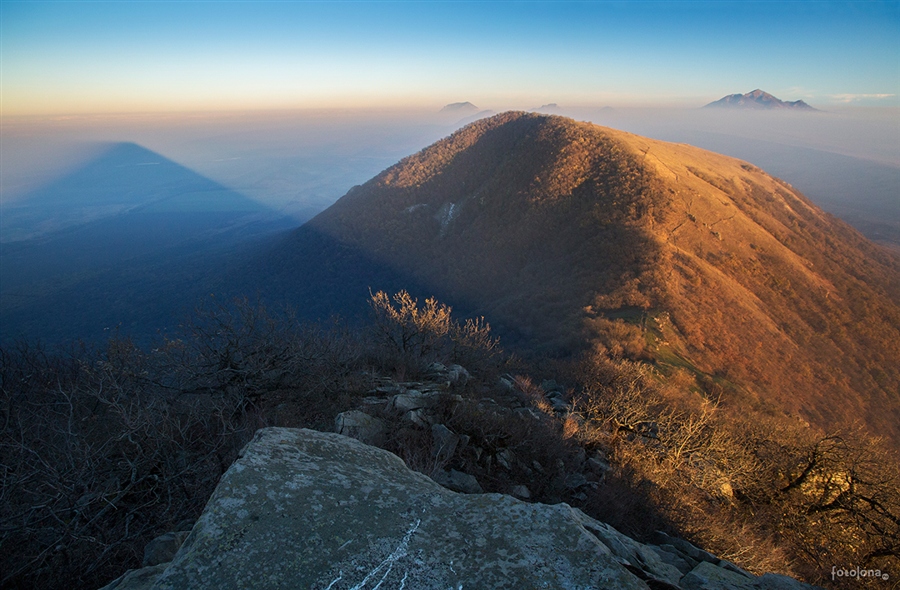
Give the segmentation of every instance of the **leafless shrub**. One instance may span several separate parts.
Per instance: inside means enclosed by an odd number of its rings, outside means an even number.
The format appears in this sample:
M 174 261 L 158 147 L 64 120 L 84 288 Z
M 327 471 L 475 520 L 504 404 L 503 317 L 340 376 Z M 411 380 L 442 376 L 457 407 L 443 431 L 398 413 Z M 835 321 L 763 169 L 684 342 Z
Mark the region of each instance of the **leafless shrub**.
M 218 479 L 254 427 L 240 411 L 237 396 L 173 396 L 147 386 L 142 356 L 126 341 L 113 341 L 105 352 L 90 359 L 60 359 L 26 347 L 3 352 L 0 373 L 3 428 L 0 432 L 0 476 L 2 480 L 0 511 L 0 555 L 3 587 L 96 587 L 119 574 L 123 566 L 139 566 L 142 544 L 182 520 L 196 518 Z
M 608 491 L 625 477 L 627 489 L 647 491 L 629 497 L 647 503 L 643 506 L 622 506 L 622 512 L 638 514 L 651 508 L 659 512 L 672 528 L 710 550 L 728 557 L 754 572 L 779 571 L 822 583 L 834 563 L 849 563 L 885 570 L 900 567 L 900 462 L 884 444 L 858 429 L 825 435 L 781 417 L 769 417 L 726 406 L 699 396 L 671 397 L 648 366 L 595 354 L 580 368 L 581 392 L 575 399 L 575 410 L 584 422 L 575 438 L 583 444 L 604 446 L 614 459 L 613 475 L 590 502 L 607 511 L 618 501 Z M 639 534 L 644 527 L 639 518 L 620 518 L 619 526 Z
M 460 362 L 471 368 L 475 364 L 483 365 L 496 358 L 500 351 L 497 339 L 491 335 L 490 325 L 482 318 L 468 319 L 461 323 L 451 317 L 452 308 L 428 297 L 422 305 L 404 289 L 390 297 L 383 290 L 370 295 L 370 301 L 376 334 L 388 349 L 381 354 L 381 362 L 393 362 L 397 369 L 415 374 L 435 360 Z

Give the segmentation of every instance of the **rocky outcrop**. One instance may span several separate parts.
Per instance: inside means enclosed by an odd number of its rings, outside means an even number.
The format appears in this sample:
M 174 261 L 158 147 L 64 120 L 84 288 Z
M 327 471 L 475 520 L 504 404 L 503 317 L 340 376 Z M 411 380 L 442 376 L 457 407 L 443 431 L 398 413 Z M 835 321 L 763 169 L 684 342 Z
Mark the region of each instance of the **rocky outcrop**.
M 476 475 L 490 479 L 490 471 L 502 470 L 509 483 L 497 490 L 495 478 L 492 492 L 503 492 L 524 500 L 532 499 L 531 481 L 513 481 L 510 475 L 514 472 L 553 481 L 552 485 L 566 495 L 538 498 L 553 505 L 562 501 L 582 502 L 588 499 L 587 492 L 597 487 L 611 468 L 603 452 L 595 449 L 589 457 L 583 449 L 568 463 L 549 466 L 551 473 L 540 463 L 522 459 L 510 448 L 501 443 L 485 449 L 483 432 L 478 429 L 456 432 L 441 421 L 462 410 L 469 415 L 489 416 L 489 422 L 496 424 L 513 417 L 521 421 L 520 427 L 533 431 L 551 420 L 584 422 L 571 403 L 571 390 L 553 380 L 543 381 L 539 390 L 543 393 L 535 399 L 524 392 L 514 376 L 507 374 L 500 377 L 491 397 L 464 397 L 458 393 L 471 376 L 463 366 L 432 363 L 424 373 L 421 381 L 399 382 L 383 377 L 357 408 L 340 413 L 336 418 L 334 431 L 371 445 L 392 450 L 386 442 L 406 427 L 431 433 L 421 439 L 432 447 L 432 462 L 417 469 L 452 491 L 467 493 L 484 493 L 484 488 Z
M 781 576 L 760 578 L 706 559 L 703 553 L 687 544 L 680 549 L 641 544 L 568 505 L 529 504 L 502 494 L 459 494 L 438 485 L 424 475 L 412 471 L 395 455 L 341 435 L 300 429 L 270 428 L 261 429 L 224 476 L 191 532 L 171 562 L 131 572 L 107 586 L 108 590 L 164 589 L 293 588 L 345 589 L 350 588 L 468 589 L 487 588 L 800 588 L 801 584 Z

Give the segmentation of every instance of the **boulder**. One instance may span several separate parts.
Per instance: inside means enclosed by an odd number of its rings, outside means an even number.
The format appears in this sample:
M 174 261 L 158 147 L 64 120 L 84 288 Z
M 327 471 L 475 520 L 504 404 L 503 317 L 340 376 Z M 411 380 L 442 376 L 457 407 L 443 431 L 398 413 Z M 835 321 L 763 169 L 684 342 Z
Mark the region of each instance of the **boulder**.
M 409 390 L 404 393 L 393 396 L 389 404 L 390 409 L 400 413 L 421 409 L 431 408 L 438 404 L 443 394 L 433 392 L 427 393 L 417 390 Z
M 453 469 L 449 470 L 439 470 L 432 475 L 433 480 L 444 487 L 457 492 L 468 494 L 478 494 L 485 493 L 475 477 L 469 474 Z
M 515 485 L 510 491 L 511 495 L 515 497 L 523 500 L 527 500 L 531 498 L 531 492 L 526 486 L 522 485 Z
M 403 415 L 402 420 L 405 423 L 412 424 L 422 428 L 428 428 L 431 424 L 428 412 L 422 408 L 410 410 Z
M 287 428 L 260 429 L 223 477 L 192 530 L 171 561 L 128 572 L 103 590 L 180 590 L 308 588 L 325 590 L 372 589 L 508 589 L 531 588 L 566 589 L 615 588 L 619 589 L 796 590 L 810 587 L 789 578 L 768 574 L 760 578 L 724 567 L 730 565 L 682 540 L 660 534 L 665 548 L 642 544 L 567 505 L 530 504 L 502 494 L 460 494 L 442 487 L 423 475 L 409 470 L 397 456 L 342 435 Z M 436 478 L 462 482 L 480 492 L 481 488 L 471 475 L 453 470 L 438 473 Z M 178 542 L 177 535 L 150 543 L 168 547 Z M 511 491 L 524 498 L 531 494 L 523 485 Z M 689 560 L 694 562 L 690 571 L 683 575 Z
M 514 453 L 509 449 L 502 449 L 496 453 L 495 458 L 497 464 L 507 470 L 511 470 L 516 463 L 516 458 Z
M 159 536 L 146 545 L 144 549 L 143 567 L 152 566 L 171 561 L 188 535 L 188 531 L 180 531 L 176 532 L 169 532 Z
M 461 495 L 443 488 L 425 476 L 409 470 L 398 457 L 341 435 L 285 428 L 262 428 L 226 473 L 180 551 L 153 586 L 158 589 L 309 588 L 340 590 L 365 587 L 433 589 L 462 588 L 597 588 L 648 589 L 645 583 L 626 570 L 604 544 L 581 525 L 586 516 L 566 505 L 529 504 L 501 494 Z M 123 581 L 117 589 L 134 590 Z
M 441 461 L 449 460 L 454 454 L 461 441 L 461 437 L 454 433 L 443 424 L 433 424 L 431 427 L 434 445 L 433 450 L 433 455 Z
M 471 377 L 470 373 L 463 367 L 457 364 L 454 364 L 449 367 L 447 374 L 447 379 L 452 386 L 464 386 Z
M 335 431 L 340 434 L 356 439 L 364 443 L 378 446 L 384 443 L 386 427 L 385 423 L 380 419 L 358 410 L 353 410 L 338 414 L 335 421 Z

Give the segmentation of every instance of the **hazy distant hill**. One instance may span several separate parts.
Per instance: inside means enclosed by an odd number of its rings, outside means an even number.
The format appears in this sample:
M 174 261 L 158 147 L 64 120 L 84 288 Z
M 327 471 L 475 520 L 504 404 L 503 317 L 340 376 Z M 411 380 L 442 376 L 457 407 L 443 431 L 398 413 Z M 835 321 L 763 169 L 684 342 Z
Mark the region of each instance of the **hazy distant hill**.
M 536 112 L 548 114 L 559 114 L 562 109 L 555 103 L 549 103 L 541 106 L 532 110 Z
M 451 103 L 444 106 L 440 111 L 442 113 L 465 114 L 472 114 L 478 112 L 480 109 L 469 101 L 463 102 Z
M 762 109 L 785 109 L 805 111 L 818 111 L 802 100 L 786 102 L 779 99 L 770 94 L 759 89 L 753 91 L 745 94 L 734 94 L 726 96 L 718 100 L 705 105 L 705 108 Z
M 406 159 L 346 195 L 269 254 L 276 278 L 287 291 L 298 285 L 305 295 L 296 299 L 301 306 L 324 293 L 343 294 L 365 287 L 390 288 L 406 282 L 470 312 L 481 313 L 535 350 L 566 351 L 596 343 L 629 355 L 654 359 L 664 371 L 683 369 L 719 382 L 731 398 L 763 410 L 784 411 L 832 428 L 860 418 L 877 432 L 899 438 L 900 398 L 900 260 L 815 206 L 788 185 L 743 162 L 684 145 L 669 144 L 558 117 L 507 112 L 473 124 Z

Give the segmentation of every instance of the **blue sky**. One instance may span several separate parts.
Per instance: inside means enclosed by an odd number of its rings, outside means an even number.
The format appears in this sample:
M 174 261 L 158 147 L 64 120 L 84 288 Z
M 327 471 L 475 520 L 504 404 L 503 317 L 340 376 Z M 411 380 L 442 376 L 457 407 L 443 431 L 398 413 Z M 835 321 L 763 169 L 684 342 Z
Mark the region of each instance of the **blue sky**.
M 449 102 L 468 100 L 484 108 L 528 108 L 551 102 L 569 106 L 698 106 L 727 94 L 762 88 L 786 100 L 803 99 L 819 107 L 841 104 L 893 106 L 900 104 L 900 2 L 735 2 L 220 2 L 160 1 L 50 2 L 1 0 L 0 5 L 0 75 L 3 115 L 348 107 L 438 107 Z

